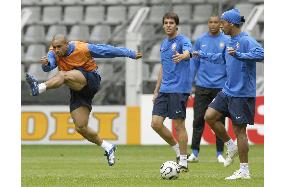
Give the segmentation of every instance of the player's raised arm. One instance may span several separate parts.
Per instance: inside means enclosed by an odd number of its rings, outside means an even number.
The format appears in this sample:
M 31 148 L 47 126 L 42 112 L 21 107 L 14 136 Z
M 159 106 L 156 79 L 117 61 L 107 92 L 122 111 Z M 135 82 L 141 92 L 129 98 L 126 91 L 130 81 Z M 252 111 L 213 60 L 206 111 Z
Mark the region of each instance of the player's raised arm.
M 47 56 L 43 56 L 40 61 L 42 65 L 42 69 L 44 72 L 48 72 L 56 68 L 57 66 L 55 55 L 53 51 L 51 49 L 47 54 Z
M 105 58 L 124 57 L 128 57 L 134 59 L 138 59 L 142 57 L 142 53 L 138 52 L 136 52 L 127 48 L 121 47 L 115 47 L 110 45 L 104 44 L 88 44 L 88 48 L 92 57 L 99 58 Z

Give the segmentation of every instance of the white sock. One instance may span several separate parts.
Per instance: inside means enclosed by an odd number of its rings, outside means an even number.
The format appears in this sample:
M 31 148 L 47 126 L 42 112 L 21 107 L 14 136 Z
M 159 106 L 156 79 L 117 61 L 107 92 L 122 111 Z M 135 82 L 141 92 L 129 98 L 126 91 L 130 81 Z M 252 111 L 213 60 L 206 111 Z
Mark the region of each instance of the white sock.
M 46 84 L 45 83 L 41 83 L 38 85 L 39 91 L 39 93 L 42 93 L 46 91 Z
M 230 150 L 234 149 L 235 145 L 236 146 L 231 138 L 229 141 L 225 142 L 226 147 L 227 145 L 228 150 Z
M 101 146 L 105 151 L 109 151 L 112 147 L 112 144 L 104 140 L 103 139 Z
M 179 144 L 177 143 L 176 145 L 172 146 L 172 148 L 176 153 L 176 155 L 177 157 L 181 155 L 180 154 Z
M 250 171 L 249 170 L 248 163 L 240 163 L 240 170 L 246 172 L 246 173 Z
M 187 167 L 187 155 L 180 155 L 180 158 L 179 165 Z

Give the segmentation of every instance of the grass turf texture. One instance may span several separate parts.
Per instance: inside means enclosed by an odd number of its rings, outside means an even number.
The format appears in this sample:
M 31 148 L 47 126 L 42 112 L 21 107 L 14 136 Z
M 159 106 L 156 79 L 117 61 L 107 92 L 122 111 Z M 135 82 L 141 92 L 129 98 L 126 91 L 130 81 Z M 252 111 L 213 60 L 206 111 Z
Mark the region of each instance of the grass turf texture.
M 202 146 L 199 159 L 199 163 L 190 163 L 188 173 L 182 173 L 177 180 L 164 180 L 160 178 L 159 169 L 163 162 L 169 160 L 175 160 L 175 154 L 169 146 L 119 146 L 116 154 L 117 162 L 112 168 L 108 166 L 106 159 L 103 155 L 103 151 L 100 147 L 92 145 L 22 145 L 22 187 L 39 187 L 50 186 L 54 187 L 107 186 L 133 187 L 134 186 L 159 186 L 163 187 L 172 186 L 178 187 L 185 186 L 223 187 L 246 186 L 264 186 L 264 150 L 263 145 L 256 145 L 250 146 L 249 159 L 249 164 L 252 180 L 225 181 L 224 178 L 230 175 L 239 168 L 239 162 L 237 158 L 233 165 L 225 168 L 216 161 L 215 145 L 206 146 Z

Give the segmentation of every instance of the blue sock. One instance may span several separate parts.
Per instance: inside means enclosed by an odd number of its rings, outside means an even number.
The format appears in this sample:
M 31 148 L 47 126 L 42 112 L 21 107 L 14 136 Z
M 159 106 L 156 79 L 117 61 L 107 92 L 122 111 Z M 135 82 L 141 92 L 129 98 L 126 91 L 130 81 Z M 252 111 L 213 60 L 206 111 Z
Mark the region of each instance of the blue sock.
M 199 151 L 195 149 L 193 149 L 192 152 L 196 157 L 198 157 Z
M 222 155 L 222 152 L 221 151 L 217 151 L 216 156 L 217 154 L 217 158 L 219 155 Z

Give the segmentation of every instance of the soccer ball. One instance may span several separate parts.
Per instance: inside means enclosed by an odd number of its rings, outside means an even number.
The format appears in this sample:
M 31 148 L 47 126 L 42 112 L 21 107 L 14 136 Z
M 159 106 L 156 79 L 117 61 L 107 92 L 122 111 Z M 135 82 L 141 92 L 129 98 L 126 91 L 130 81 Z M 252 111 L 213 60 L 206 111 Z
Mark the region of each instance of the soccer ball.
M 173 179 L 177 179 L 179 176 L 179 168 L 177 163 L 173 161 L 167 161 L 163 163 L 160 168 L 160 174 L 163 180 L 164 179 L 171 180 Z

